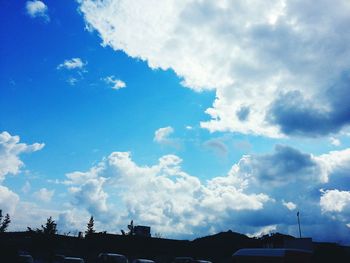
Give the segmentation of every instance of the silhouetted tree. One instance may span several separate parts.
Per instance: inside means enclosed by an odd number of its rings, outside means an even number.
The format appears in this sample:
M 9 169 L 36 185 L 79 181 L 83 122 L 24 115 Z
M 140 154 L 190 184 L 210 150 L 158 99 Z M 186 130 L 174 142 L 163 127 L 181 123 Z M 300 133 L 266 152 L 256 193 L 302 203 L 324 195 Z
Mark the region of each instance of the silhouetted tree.
M 45 225 L 41 225 L 41 229 L 37 228 L 36 230 L 31 229 L 33 228 L 27 227 L 27 231 L 30 232 L 40 233 L 42 234 L 49 235 L 53 235 L 57 233 L 57 225 L 54 220 L 53 220 L 51 216 L 47 219 L 47 220 Z
M 53 235 L 57 233 L 57 225 L 54 220 L 53 220 L 51 216 L 47 219 L 47 220 L 46 224 L 41 226 L 42 228 L 42 232 L 47 235 Z
M 129 232 L 125 233 L 125 231 L 123 230 L 121 230 L 122 234 L 125 235 L 135 235 L 135 228 L 133 222 L 133 220 L 131 220 L 130 224 L 127 226 L 129 230 Z
M 6 214 L 5 218 L 3 220 L 2 211 L 1 209 L 0 211 L 0 232 L 5 232 L 7 229 L 11 221 L 10 218 L 9 214 Z
M 155 234 L 154 232 L 154 237 L 157 238 L 163 238 L 163 237 L 162 233 L 158 232 L 156 232 Z
M 94 226 L 94 219 L 92 215 L 87 225 L 87 230 L 85 232 L 85 236 L 88 236 L 94 233 L 95 233 Z

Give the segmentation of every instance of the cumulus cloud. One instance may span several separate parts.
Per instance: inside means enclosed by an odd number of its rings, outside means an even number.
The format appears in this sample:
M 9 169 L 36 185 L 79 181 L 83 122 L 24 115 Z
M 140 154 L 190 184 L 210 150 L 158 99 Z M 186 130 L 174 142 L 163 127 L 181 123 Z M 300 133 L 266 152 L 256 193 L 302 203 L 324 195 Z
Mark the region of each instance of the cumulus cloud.
M 77 69 L 82 69 L 86 66 L 87 62 L 82 61 L 81 58 L 71 58 L 73 59 L 68 59 L 66 60 L 62 63 L 57 66 L 57 69 L 59 69 L 63 68 L 68 70 Z M 77 80 L 74 80 L 74 84 L 76 81 Z
M 108 84 L 111 84 L 112 85 L 112 89 L 117 90 L 121 89 L 126 87 L 126 83 L 123 81 L 114 77 L 115 76 L 109 76 L 105 78 L 104 77 L 104 81 Z
M 5 213 L 9 213 L 12 217 L 16 211 L 17 207 L 20 203 L 20 199 L 18 195 L 7 187 L 2 184 L 6 176 L 10 174 L 15 175 L 21 172 L 21 169 L 24 165 L 23 161 L 19 158 L 22 153 L 29 153 L 34 152 L 40 150 L 44 147 L 44 143 L 36 143 L 29 145 L 24 143 L 20 143 L 20 136 L 13 136 L 5 131 L 0 133 L 0 207 Z M 29 191 L 30 185 L 26 184 L 22 187 L 23 192 Z
M 320 204 L 323 212 L 341 212 L 347 207 L 349 210 L 350 206 L 350 191 L 329 190 L 325 191 L 321 191 L 322 195 L 320 200 Z
M 30 227 L 34 229 L 36 228 L 40 228 L 41 225 L 45 223 L 48 217 L 52 216 L 55 222 L 60 212 L 52 208 L 44 208 L 41 204 L 35 203 L 30 202 L 20 201 L 17 205 L 14 212 L 10 214 L 11 218 L 10 231 L 23 231 Z
M 271 200 L 268 195 L 257 193 L 247 194 L 240 186 L 233 177 L 210 180 L 204 185 L 199 179 L 184 172 L 181 168 L 181 159 L 174 155 L 167 155 L 160 158 L 157 164 L 150 166 L 140 166 L 135 163 L 128 152 L 114 152 L 97 166 L 86 172 L 76 172 L 67 175 L 73 199 L 72 204 L 78 207 L 83 207 L 96 216 L 97 220 L 105 220 L 105 216 L 113 203 L 108 197 L 107 191 L 111 193 L 116 193 L 123 205 L 124 212 L 119 213 L 119 220 L 126 221 L 131 218 L 136 222 L 151 225 L 158 231 L 172 235 L 179 235 L 185 233 L 194 233 L 196 228 L 207 227 L 233 211 L 255 211 L 263 208 L 265 203 Z
M 103 222 L 103 230 L 114 231 L 123 227 L 131 218 L 138 224 L 151 225 L 154 231 L 163 233 L 170 237 L 192 237 L 229 229 L 254 235 L 277 231 L 297 235 L 298 231 L 295 210 L 298 206 L 303 224 L 303 232 L 317 240 L 348 240 L 349 209 L 350 201 L 348 184 L 341 184 L 344 189 L 335 188 L 337 180 L 347 180 L 350 169 L 348 149 L 317 156 L 301 152 L 289 146 L 277 145 L 272 153 L 244 155 L 224 176 L 218 176 L 203 182 L 196 177 L 185 172 L 182 167 L 182 159 L 175 155 L 164 155 L 153 165 L 139 165 L 133 160 L 130 152 L 114 152 L 86 172 L 77 171 L 66 175 L 66 183 L 71 197 L 71 206 L 94 216 L 97 224 Z M 319 231 L 322 229 L 332 229 L 333 231 Z
M 41 189 L 34 193 L 34 197 L 41 201 L 46 202 L 46 203 L 50 202 L 53 196 L 55 191 L 53 190 L 49 190 L 45 188 L 41 188 Z
M 0 166 L 0 183 L 3 181 L 6 175 L 11 174 L 15 175 L 20 172 L 20 168 L 25 166 L 19 157 L 22 153 L 29 153 L 34 152 L 40 150 L 44 147 L 45 143 L 35 143 L 31 145 L 28 145 L 24 143 L 20 143 L 20 137 L 15 135 L 15 136 L 10 135 L 8 132 L 4 131 L 4 132 L 0 133 L 0 161 L 1 159 Z
M 8 189 L 7 187 L 0 185 L 0 208 L 6 213 L 13 214 L 14 211 L 19 201 L 19 196 L 15 193 Z
M 48 22 L 50 19 L 48 13 L 48 7 L 42 1 L 34 0 L 32 1 L 27 1 L 26 4 L 26 10 L 28 15 L 33 18 L 37 17 L 41 17 L 42 18 L 46 21 Z
M 86 227 L 86 222 L 88 222 L 89 216 L 88 214 L 80 211 L 74 210 L 70 210 L 59 213 L 57 221 L 56 220 L 57 225 L 57 229 L 62 233 L 67 233 L 69 232 L 70 234 L 77 235 L 79 231 L 80 231 Z
M 216 98 L 212 106 L 205 111 L 211 118 L 200 123 L 202 127 L 211 131 L 228 131 L 277 137 L 285 135 L 310 136 L 324 135 L 338 132 L 350 123 L 350 107 L 347 101 L 349 90 L 349 77 L 347 73 L 350 65 L 350 48 L 347 44 L 350 39 L 350 6 L 347 0 L 324 0 L 319 2 L 291 0 L 268 1 L 244 0 L 233 1 L 187 0 L 183 1 L 169 0 L 159 2 L 155 0 L 114 0 L 106 1 L 78 0 L 88 28 L 98 32 L 102 40 L 102 45 L 126 52 L 129 56 L 146 61 L 151 68 L 172 69 L 183 81 L 183 85 L 197 91 L 212 89 L 216 91 Z
M 330 175 L 335 174 L 342 175 L 341 178 L 343 181 L 337 182 L 336 179 L 338 178 L 333 178 L 332 183 L 338 184 L 334 186 L 340 187 L 342 185 L 347 185 L 347 181 L 343 179 L 347 180 L 347 174 L 350 169 L 350 148 L 345 149 L 337 151 L 332 151 L 328 153 L 319 156 L 315 156 L 314 159 L 319 165 L 321 169 L 320 172 L 320 177 L 322 181 L 327 182 L 331 181 Z

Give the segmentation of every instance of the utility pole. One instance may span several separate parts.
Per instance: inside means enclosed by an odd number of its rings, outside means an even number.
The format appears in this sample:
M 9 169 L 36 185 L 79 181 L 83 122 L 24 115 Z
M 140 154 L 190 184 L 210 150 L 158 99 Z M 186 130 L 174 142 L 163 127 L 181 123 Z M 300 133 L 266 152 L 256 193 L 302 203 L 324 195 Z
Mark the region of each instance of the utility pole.
M 297 213 L 298 222 L 299 230 L 299 236 L 301 239 L 301 230 L 300 223 L 299 210 Z

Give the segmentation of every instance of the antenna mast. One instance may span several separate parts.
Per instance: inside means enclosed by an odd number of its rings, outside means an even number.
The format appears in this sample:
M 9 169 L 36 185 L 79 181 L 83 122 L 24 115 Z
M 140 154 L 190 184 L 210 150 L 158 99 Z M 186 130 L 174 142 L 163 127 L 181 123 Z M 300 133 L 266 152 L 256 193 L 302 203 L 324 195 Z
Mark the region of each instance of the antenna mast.
M 300 223 L 299 210 L 297 213 L 298 222 L 299 230 L 299 236 L 301 239 L 301 230 Z

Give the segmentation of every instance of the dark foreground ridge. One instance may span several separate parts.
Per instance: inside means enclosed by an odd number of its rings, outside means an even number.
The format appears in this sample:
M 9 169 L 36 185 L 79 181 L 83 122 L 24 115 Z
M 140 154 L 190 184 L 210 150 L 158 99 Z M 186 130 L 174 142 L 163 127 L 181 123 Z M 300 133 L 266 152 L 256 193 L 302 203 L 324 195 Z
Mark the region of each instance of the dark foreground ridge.
M 187 256 L 197 259 L 209 260 L 215 263 L 226 263 L 231 262 L 231 258 L 233 253 L 242 248 L 246 248 L 283 247 L 284 240 L 291 240 L 295 239 L 294 237 L 277 233 L 259 238 L 250 238 L 245 235 L 229 231 L 209 236 L 198 238 L 192 241 L 186 240 L 178 240 L 137 236 L 127 236 L 103 233 L 94 233 L 85 238 L 60 235 L 46 235 L 41 233 L 29 232 L 18 232 L 0 233 L 0 262 L 13 262 L 9 260 L 20 253 L 27 253 L 33 256 L 36 262 L 51 262 L 54 255 L 61 254 L 67 256 L 81 257 L 88 263 L 95 262 L 97 255 L 103 252 L 118 253 L 127 256 L 129 260 L 140 258 L 152 259 L 157 263 L 171 263 L 174 257 Z M 333 243 L 326 243 L 312 242 L 313 255 L 312 262 L 350 262 L 350 247 L 343 246 Z

